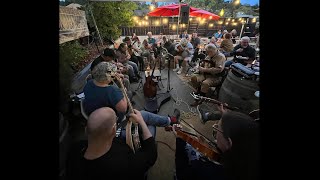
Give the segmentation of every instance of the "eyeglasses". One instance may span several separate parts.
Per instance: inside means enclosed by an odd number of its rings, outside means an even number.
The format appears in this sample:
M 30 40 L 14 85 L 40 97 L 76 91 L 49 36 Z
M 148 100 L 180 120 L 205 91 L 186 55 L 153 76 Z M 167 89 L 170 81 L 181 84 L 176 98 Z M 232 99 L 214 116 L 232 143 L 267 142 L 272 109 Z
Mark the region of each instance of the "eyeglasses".
M 211 127 L 215 130 L 213 131 L 219 131 L 217 132 L 223 133 L 223 130 L 222 132 L 219 128 L 218 130 L 219 125 L 217 124 L 215 124 Z

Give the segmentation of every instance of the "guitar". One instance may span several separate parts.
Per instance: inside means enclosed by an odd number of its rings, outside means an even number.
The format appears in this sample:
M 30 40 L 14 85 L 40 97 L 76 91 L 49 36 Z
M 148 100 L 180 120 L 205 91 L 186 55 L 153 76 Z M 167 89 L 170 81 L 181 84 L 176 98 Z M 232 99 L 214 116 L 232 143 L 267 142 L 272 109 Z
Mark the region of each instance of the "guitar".
M 157 92 L 157 87 L 155 86 L 157 86 L 156 82 L 153 81 L 153 77 L 154 71 L 156 67 L 157 62 L 156 60 L 153 68 L 152 73 L 152 74 L 147 77 L 146 76 L 146 81 L 143 87 L 143 91 L 145 96 L 148 98 L 152 98 L 156 96 Z
M 136 56 L 140 56 L 140 52 L 136 51 L 133 47 L 133 45 L 138 41 L 134 41 L 132 44 L 128 45 L 128 51 L 130 55 L 130 56 L 135 55 Z
M 141 146 L 138 129 L 138 124 L 132 122 L 131 118 L 129 118 L 129 119 L 126 126 L 126 144 L 132 149 L 134 153 L 141 148 Z M 120 88 L 127 101 L 129 107 L 129 111 L 130 113 L 134 113 L 132 105 L 129 99 L 124 86 L 121 79 L 118 75 L 117 73 L 111 72 L 111 76 L 115 78 L 119 81 L 121 88 Z M 107 72 L 107 76 L 109 75 Z M 133 128 L 133 133 L 132 131 Z
M 215 144 L 210 144 L 201 136 L 197 137 L 197 136 L 191 133 L 187 132 L 183 130 L 181 125 L 174 125 L 171 129 L 167 129 L 167 131 L 172 130 L 173 130 L 177 133 L 177 137 L 181 138 L 182 139 L 188 143 L 194 148 L 201 154 L 209 159 L 209 160 L 219 164 L 220 158 L 220 154 L 215 146 L 217 145 Z

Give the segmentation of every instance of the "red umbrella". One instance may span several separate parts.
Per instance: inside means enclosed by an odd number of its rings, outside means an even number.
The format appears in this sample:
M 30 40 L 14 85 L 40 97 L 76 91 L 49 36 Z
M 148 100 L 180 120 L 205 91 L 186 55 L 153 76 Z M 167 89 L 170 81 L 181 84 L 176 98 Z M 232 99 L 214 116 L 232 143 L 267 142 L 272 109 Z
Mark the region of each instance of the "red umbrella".
M 178 16 L 179 14 L 179 4 L 170 4 L 172 5 L 162 6 L 157 8 L 153 11 L 148 13 L 148 16 Z M 201 10 L 190 6 L 190 13 L 194 11 Z M 187 4 L 181 4 L 181 6 L 187 6 Z
M 219 20 L 220 16 L 217 15 L 207 11 L 203 10 L 198 10 L 196 11 L 190 12 L 190 16 L 200 17 L 203 18 L 215 20 Z

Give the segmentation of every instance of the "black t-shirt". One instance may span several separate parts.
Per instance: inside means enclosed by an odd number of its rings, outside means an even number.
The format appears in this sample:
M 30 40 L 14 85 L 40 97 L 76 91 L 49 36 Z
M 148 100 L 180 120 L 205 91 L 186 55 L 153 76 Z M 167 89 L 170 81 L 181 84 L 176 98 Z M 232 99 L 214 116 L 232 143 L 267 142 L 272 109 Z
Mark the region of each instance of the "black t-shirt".
M 67 163 L 67 169 L 66 174 L 68 179 L 85 180 L 103 180 L 115 178 L 120 179 L 125 179 L 129 177 L 133 179 L 142 179 L 149 168 L 154 165 L 157 158 L 157 150 L 155 145 L 155 141 L 153 137 L 141 142 L 142 149 L 134 154 L 133 152 L 125 142 L 122 138 L 114 138 L 112 146 L 109 151 L 100 157 L 96 159 L 92 160 L 88 160 L 84 158 L 84 154 L 86 150 L 87 146 L 87 141 L 82 141 L 76 144 L 70 151 Z
M 93 68 L 101 62 L 102 62 L 105 60 L 100 56 L 94 60 L 91 64 L 90 69 L 92 73 L 93 69 Z
M 200 38 L 198 37 L 194 38 L 192 38 L 191 41 L 192 46 L 193 44 L 194 49 L 197 48 L 197 47 L 200 43 Z
M 171 42 L 167 41 L 168 42 L 164 43 L 164 48 L 166 48 L 171 55 L 175 50 L 173 49 L 175 48 L 173 44 Z
M 234 61 L 240 63 L 244 65 L 246 65 L 248 64 L 244 62 L 244 59 L 239 59 L 235 56 L 250 57 L 248 58 L 254 60 L 255 58 L 255 49 L 252 47 L 248 45 L 245 49 L 244 47 L 242 52 L 236 52 L 237 49 L 242 48 L 240 44 L 239 44 L 235 46 L 233 50 L 230 54 L 232 56 L 234 56 Z

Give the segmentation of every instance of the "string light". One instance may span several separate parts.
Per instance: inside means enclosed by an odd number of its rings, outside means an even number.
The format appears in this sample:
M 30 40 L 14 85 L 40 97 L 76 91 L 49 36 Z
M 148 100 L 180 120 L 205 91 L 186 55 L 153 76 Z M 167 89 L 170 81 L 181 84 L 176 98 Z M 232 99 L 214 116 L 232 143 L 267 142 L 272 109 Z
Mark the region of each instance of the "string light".
M 252 23 L 255 23 L 256 22 L 256 18 L 253 18 L 252 21 Z
M 164 25 L 166 23 L 168 23 L 168 19 L 166 18 L 164 19 L 163 20 Z
M 174 31 L 176 29 L 176 25 L 173 25 L 172 28 Z
M 148 16 L 145 16 L 145 19 L 148 20 Z
M 189 21 L 192 21 L 192 18 L 189 18 Z
M 154 5 L 151 4 L 149 7 L 150 11 L 153 11 L 155 9 Z
M 210 22 L 209 27 L 213 27 L 213 23 L 211 23 Z

